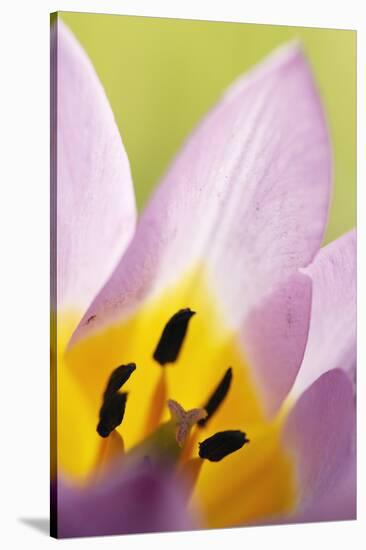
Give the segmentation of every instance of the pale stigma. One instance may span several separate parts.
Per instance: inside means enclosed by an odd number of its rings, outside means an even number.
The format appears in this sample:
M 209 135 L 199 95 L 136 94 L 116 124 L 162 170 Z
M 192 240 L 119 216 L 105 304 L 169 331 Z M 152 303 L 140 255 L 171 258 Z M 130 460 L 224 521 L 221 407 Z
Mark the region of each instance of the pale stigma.
M 207 415 L 207 411 L 202 408 L 196 408 L 186 411 L 183 408 L 179 403 L 175 401 L 170 399 L 167 403 L 169 409 L 173 420 L 176 424 L 176 440 L 179 446 L 183 447 L 192 427 L 200 420 L 204 419 Z

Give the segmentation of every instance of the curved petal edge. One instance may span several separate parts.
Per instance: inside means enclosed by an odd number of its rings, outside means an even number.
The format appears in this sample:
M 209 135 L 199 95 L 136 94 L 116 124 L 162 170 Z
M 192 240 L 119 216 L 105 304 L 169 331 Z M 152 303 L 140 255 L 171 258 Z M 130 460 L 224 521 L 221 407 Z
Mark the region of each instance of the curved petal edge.
M 51 103 L 52 109 L 51 132 L 51 214 L 53 222 L 52 234 L 54 253 L 52 259 L 55 269 L 53 277 L 57 280 L 52 307 L 59 310 L 74 310 L 82 314 L 110 275 L 132 236 L 135 226 L 136 208 L 129 164 L 114 117 L 99 79 L 89 59 L 69 29 L 57 18 L 51 29 Z

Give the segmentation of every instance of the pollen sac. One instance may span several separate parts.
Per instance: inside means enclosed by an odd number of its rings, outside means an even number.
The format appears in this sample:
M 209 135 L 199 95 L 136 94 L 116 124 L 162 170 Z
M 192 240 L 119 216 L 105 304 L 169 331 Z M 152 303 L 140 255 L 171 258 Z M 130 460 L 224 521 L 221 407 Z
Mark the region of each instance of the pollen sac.
M 218 462 L 228 455 L 238 450 L 244 446 L 244 444 L 249 442 L 245 433 L 238 430 L 229 430 L 225 431 L 219 432 L 205 440 L 199 444 L 199 456 L 213 462 Z
M 100 436 L 104 438 L 108 437 L 111 432 L 118 426 L 121 424 L 124 416 L 127 397 L 127 393 L 121 393 L 117 392 L 109 396 L 104 402 L 100 410 L 99 417 L 99 422 L 97 427 L 97 431 Z
M 198 424 L 199 426 L 203 427 L 212 416 L 217 410 L 225 398 L 230 388 L 231 383 L 232 379 L 232 368 L 229 368 L 212 394 L 209 398 L 206 404 L 203 408 L 207 411 L 207 416 L 199 421 Z
M 187 330 L 189 321 L 195 313 L 188 308 L 180 310 L 172 316 L 165 326 L 153 356 L 154 359 L 162 366 L 168 363 L 172 363 L 176 361 L 180 352 Z
M 103 438 L 108 437 L 111 432 L 118 426 L 120 425 L 124 417 L 127 397 L 127 393 L 123 393 L 118 391 L 129 378 L 136 368 L 135 363 L 128 363 L 130 364 L 120 366 L 113 370 L 112 374 L 110 376 L 105 390 L 103 396 L 103 402 L 99 412 L 99 422 L 97 426 L 97 433 Z
M 130 364 L 118 366 L 112 373 L 109 379 L 103 396 L 104 400 L 111 396 L 119 390 L 127 381 L 136 368 L 136 363 L 128 363 Z

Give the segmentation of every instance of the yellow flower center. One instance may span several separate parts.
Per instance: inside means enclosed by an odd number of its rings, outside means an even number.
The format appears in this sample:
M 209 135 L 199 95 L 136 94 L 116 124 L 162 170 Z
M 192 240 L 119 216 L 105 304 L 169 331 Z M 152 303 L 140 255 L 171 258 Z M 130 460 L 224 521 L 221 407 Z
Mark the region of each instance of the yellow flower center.
M 105 386 L 112 372 L 118 365 L 135 363 L 138 367 L 122 388 L 128 395 L 123 423 L 110 435 L 110 455 L 118 456 L 118 449 L 129 450 L 142 442 L 170 418 L 168 399 L 182 405 L 186 410 L 202 408 L 230 366 L 232 370 L 232 381 L 229 391 L 215 413 L 202 425 L 195 424 L 182 452 L 182 459 L 188 467 L 180 467 L 180 475 L 191 476 L 191 467 L 199 453 L 198 443 L 223 430 L 243 430 L 251 442 L 218 462 L 204 460 L 195 476 L 189 506 L 200 515 L 204 526 L 221 527 L 254 522 L 291 511 L 296 503 L 296 485 L 294 464 L 281 444 L 280 431 L 285 415 L 283 411 L 272 421 L 267 420 L 244 353 L 218 307 L 217 301 L 204 276 L 187 276 L 178 284 L 166 290 L 163 295 L 151 299 L 129 318 L 114 324 L 77 343 L 69 352 L 65 350 L 79 312 L 69 312 L 58 315 L 57 329 L 58 365 L 57 370 L 58 472 L 73 479 L 75 483 L 88 483 L 97 465 L 106 462 L 106 441 L 99 436 L 96 429 Z M 175 312 L 188 307 L 197 313 L 190 322 L 177 361 L 162 367 L 153 356 L 165 325 Z

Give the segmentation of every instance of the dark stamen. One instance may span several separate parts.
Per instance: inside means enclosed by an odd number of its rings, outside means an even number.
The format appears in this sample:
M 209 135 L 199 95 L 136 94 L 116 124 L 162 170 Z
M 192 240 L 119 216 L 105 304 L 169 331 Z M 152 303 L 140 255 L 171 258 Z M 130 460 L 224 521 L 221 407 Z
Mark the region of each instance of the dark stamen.
M 100 420 L 97 427 L 97 431 L 100 436 L 104 438 L 109 436 L 109 435 L 115 428 L 121 424 L 124 416 L 127 397 L 127 393 L 114 393 L 105 400 L 100 410 L 99 416 Z
M 168 363 L 175 362 L 179 355 L 188 326 L 189 320 L 195 313 L 188 308 L 180 310 L 170 318 L 165 327 L 155 351 L 152 357 L 162 366 Z
M 136 365 L 133 363 L 128 363 L 130 364 L 120 366 L 113 370 L 110 376 L 105 390 L 103 396 L 103 402 L 99 414 L 99 422 L 97 427 L 97 431 L 100 436 L 105 438 L 118 426 L 120 425 L 123 419 L 125 411 L 127 397 L 127 393 L 122 393 L 118 391 L 136 369 Z
M 228 430 L 226 431 L 218 432 L 201 443 L 199 443 L 199 456 L 210 461 L 217 462 L 221 460 L 228 455 L 238 450 L 244 446 L 244 444 L 249 442 L 245 433 L 238 430 Z
M 127 381 L 136 368 L 136 363 L 128 363 L 130 364 L 120 366 L 115 369 L 110 376 L 103 396 L 105 400 L 113 394 L 117 392 Z
M 217 387 L 211 395 L 207 403 L 203 408 L 207 411 L 207 417 L 198 421 L 198 425 L 202 427 L 206 424 L 209 419 L 217 410 L 223 401 L 227 394 L 229 390 L 231 384 L 232 378 L 232 368 L 229 368 L 226 372 L 224 376 Z

